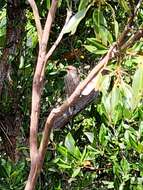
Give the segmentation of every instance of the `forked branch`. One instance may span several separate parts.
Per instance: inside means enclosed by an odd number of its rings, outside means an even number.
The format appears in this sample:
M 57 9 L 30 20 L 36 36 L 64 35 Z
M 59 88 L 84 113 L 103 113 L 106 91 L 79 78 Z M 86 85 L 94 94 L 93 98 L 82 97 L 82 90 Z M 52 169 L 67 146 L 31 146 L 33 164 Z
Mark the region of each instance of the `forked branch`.
M 30 147 L 31 167 L 29 177 L 26 185 L 25 190 L 33 190 L 39 173 L 41 170 L 43 164 L 46 151 L 49 140 L 50 133 L 52 128 L 56 126 L 56 121 L 62 118 L 69 108 L 78 103 L 77 102 L 82 100 L 82 92 L 89 83 L 95 78 L 98 73 L 102 71 L 111 59 L 118 55 L 115 53 L 120 50 L 124 50 L 132 44 L 135 40 L 141 38 L 143 35 L 142 29 L 138 34 L 135 34 L 133 38 L 124 45 L 126 41 L 128 33 L 133 22 L 135 15 L 130 18 L 128 23 L 124 30 L 120 36 L 116 43 L 112 44 L 107 53 L 89 74 L 86 79 L 79 84 L 73 93 L 62 105 L 57 108 L 52 110 L 47 119 L 44 129 L 39 149 L 38 150 L 37 139 L 38 123 L 40 111 L 40 104 L 41 96 L 43 89 L 43 83 L 45 66 L 49 58 L 52 54 L 61 40 L 64 34 L 64 29 L 72 13 L 68 12 L 67 18 L 65 24 L 53 46 L 52 46 L 47 54 L 46 49 L 49 38 L 51 27 L 54 20 L 55 14 L 57 7 L 58 0 L 52 0 L 51 8 L 50 8 L 45 25 L 44 29 L 42 33 L 41 32 L 40 26 L 36 24 L 39 35 L 39 44 L 40 44 L 38 57 L 37 64 L 33 80 L 32 97 L 32 110 L 31 114 L 30 135 Z M 90 98 L 97 95 L 92 91 L 89 96 Z M 67 116 L 71 118 L 73 116 L 69 115 Z M 33 2 L 33 0 L 29 0 L 29 2 Z M 33 12 L 36 10 L 34 8 Z M 41 20 L 39 19 L 38 23 Z M 89 100 L 86 101 L 90 102 Z M 36 15 L 35 18 L 36 20 Z M 62 122 L 65 123 L 67 122 Z

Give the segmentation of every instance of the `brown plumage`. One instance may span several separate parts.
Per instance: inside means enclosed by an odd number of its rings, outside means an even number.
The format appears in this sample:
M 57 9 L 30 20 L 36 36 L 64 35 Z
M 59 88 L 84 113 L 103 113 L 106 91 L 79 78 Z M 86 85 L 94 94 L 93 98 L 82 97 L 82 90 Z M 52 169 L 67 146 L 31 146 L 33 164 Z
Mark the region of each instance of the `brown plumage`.
M 73 66 L 69 65 L 68 67 L 67 65 L 67 73 L 64 79 L 65 85 L 65 90 L 68 98 L 71 94 L 72 94 L 79 83 L 80 81 L 80 76 L 77 68 Z

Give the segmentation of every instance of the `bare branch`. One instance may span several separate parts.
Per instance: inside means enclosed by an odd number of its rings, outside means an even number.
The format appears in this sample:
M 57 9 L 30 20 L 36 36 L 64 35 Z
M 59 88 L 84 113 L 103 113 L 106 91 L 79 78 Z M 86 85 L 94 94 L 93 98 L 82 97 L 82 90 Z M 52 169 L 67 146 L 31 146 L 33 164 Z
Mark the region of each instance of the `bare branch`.
M 57 8 L 58 0 L 52 0 L 51 8 L 49 10 L 45 25 L 43 32 L 42 40 L 41 44 L 42 46 L 42 48 L 45 52 L 49 38 L 51 28 L 53 21 L 55 17 L 55 13 Z
M 136 16 L 141 5 L 142 1 L 143 0 L 139 0 L 135 8 L 134 12 L 134 16 Z
M 34 160 L 37 153 L 37 133 L 39 116 L 40 108 L 40 102 L 42 90 L 43 84 L 43 78 L 41 77 L 42 69 L 43 71 L 44 62 L 46 51 L 47 44 L 49 35 L 52 23 L 55 16 L 55 12 L 57 7 L 57 0 L 53 0 L 52 3 L 51 7 L 49 11 L 48 16 L 46 21 L 46 25 L 43 32 L 42 41 L 40 47 L 37 63 L 37 64 L 33 80 L 32 95 L 32 103 L 31 114 L 30 133 L 30 152 L 31 160 Z
M 71 10 L 67 10 L 67 17 L 64 25 L 57 39 L 46 55 L 45 60 L 45 64 L 49 58 L 52 54 L 60 42 L 64 34 L 64 30 L 72 14 Z
M 34 0 L 28 0 L 29 3 L 33 11 L 35 21 L 38 35 L 39 42 L 39 46 L 40 45 L 42 37 L 42 31 L 43 33 L 42 28 L 42 26 L 40 20 L 40 18 L 37 6 Z
M 133 44 L 142 37 L 143 37 L 143 29 L 140 29 L 130 37 L 128 41 L 124 44 L 123 45 L 121 48 L 121 50 L 124 50 L 131 46 Z
M 43 70 L 42 73 L 42 78 L 44 76 L 44 72 L 47 61 L 53 53 L 56 48 L 60 42 L 63 37 L 64 33 L 64 30 L 72 14 L 71 10 L 68 9 L 67 11 L 67 15 L 65 23 L 57 39 L 48 52 L 45 57 Z
M 82 95 L 74 105 L 73 103 L 72 109 L 73 107 L 72 112 L 69 112 L 69 109 L 66 110 L 63 115 L 55 119 L 54 123 L 53 128 L 57 129 L 58 128 L 64 127 L 71 119 L 72 118 L 78 114 L 80 112 L 86 108 L 84 107 L 87 107 L 90 103 L 94 101 L 94 100 L 97 101 L 97 98 L 99 94 L 100 93 L 94 90 L 92 90 L 93 91 L 88 94 L 89 95 L 83 96 Z

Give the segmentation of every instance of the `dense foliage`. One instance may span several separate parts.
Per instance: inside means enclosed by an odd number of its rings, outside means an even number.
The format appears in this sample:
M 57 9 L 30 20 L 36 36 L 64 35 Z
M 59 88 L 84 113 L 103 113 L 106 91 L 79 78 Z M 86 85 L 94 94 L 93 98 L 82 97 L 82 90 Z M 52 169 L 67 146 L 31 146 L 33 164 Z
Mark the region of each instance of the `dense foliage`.
M 94 89 L 99 91 L 98 98 L 83 111 L 79 114 L 64 128 L 56 129 L 52 131 L 43 168 L 37 183 L 36 189 L 41 190 L 81 189 L 90 190 L 94 189 L 139 190 L 143 189 L 143 53 L 143 40 L 136 41 L 127 49 L 117 52 L 118 56 L 109 62 L 105 69 L 105 73 L 98 73 Z M 138 1 L 110 0 L 95 1 L 87 0 L 87 1 L 82 0 L 78 1 L 73 1 L 72 7 L 74 16 L 72 21 L 67 28 L 64 36 L 61 42 L 47 64 L 44 91 L 42 97 L 42 103 L 39 128 L 38 139 L 40 141 L 43 126 L 46 118 L 51 109 L 62 102 L 65 99 L 64 86 L 65 65 L 74 65 L 80 69 L 81 78 L 84 79 L 89 71 L 97 64 L 101 57 L 105 55 L 110 47 L 118 38 L 124 29 L 129 18 L 133 12 L 137 5 Z M 17 138 L 17 147 L 18 157 L 15 164 L 8 158 L 3 149 L 0 159 L 0 189 L 4 190 L 9 189 L 23 189 L 27 178 L 30 164 L 28 143 L 29 133 L 29 126 L 31 102 L 31 95 L 32 81 L 38 49 L 38 41 L 33 14 L 28 4 L 25 4 L 26 23 L 22 45 L 16 65 L 17 73 L 13 72 L 11 76 L 12 88 L 16 94 L 18 101 L 18 106 L 21 112 L 22 122 L 19 134 Z M 53 44 L 61 29 L 66 15 L 66 8 L 71 6 L 69 0 L 60 0 L 58 9 L 52 30 L 49 44 Z M 0 6 L 0 42 L 1 54 L 5 43 L 6 35 L 6 2 Z M 11 113 L 13 99 L 9 95 L 5 89 L 1 97 L 0 109 L 4 114 Z M 142 4 L 134 20 L 131 31 L 128 35 L 128 40 L 132 39 L 132 34 L 142 29 L 143 13 L 143 4 Z M 37 0 L 41 20 L 45 20 L 50 4 L 50 0 L 41 1 Z M 9 60 L 9 64 L 15 64 L 11 56 Z M 5 85 L 4 89 L 8 86 L 9 80 Z

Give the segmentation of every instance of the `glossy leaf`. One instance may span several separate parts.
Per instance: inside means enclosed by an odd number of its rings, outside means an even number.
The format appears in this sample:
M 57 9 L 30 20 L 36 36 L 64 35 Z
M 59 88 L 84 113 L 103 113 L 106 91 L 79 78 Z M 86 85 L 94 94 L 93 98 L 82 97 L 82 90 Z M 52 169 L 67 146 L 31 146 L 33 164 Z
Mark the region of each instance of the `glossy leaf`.
M 87 38 L 87 42 L 90 43 L 92 44 L 90 45 L 94 45 L 97 49 L 103 50 L 106 50 L 108 48 L 105 46 L 99 41 L 95 38 Z
M 89 0 L 84 1 L 86 0 L 80 0 L 79 6 L 78 7 L 78 11 L 80 11 L 86 8 L 89 2 Z
M 111 80 L 111 76 L 109 73 L 108 75 L 105 75 L 103 76 L 103 80 L 101 84 L 100 88 L 103 94 L 105 95 L 109 92 L 108 91 L 110 84 Z
M 20 58 L 20 62 L 19 69 L 22 69 L 24 66 L 24 57 L 22 55 Z
M 96 54 L 102 55 L 106 53 L 107 53 L 108 50 L 99 50 L 94 46 L 88 45 L 84 45 L 85 48 L 90 52 Z
M 66 137 L 65 141 L 65 145 L 69 152 L 74 152 L 75 150 L 75 142 L 71 134 L 72 133 L 68 133 L 68 135 Z
M 90 5 L 85 9 L 80 11 L 70 18 L 69 22 L 67 24 L 64 29 L 64 34 L 67 33 L 71 33 L 72 36 L 74 33 L 75 33 L 80 22 L 85 16 L 91 5 Z
M 123 81 L 121 81 L 121 85 L 123 93 L 124 98 L 123 101 L 124 99 L 124 104 L 127 109 L 132 109 L 132 104 L 133 96 L 133 92 L 131 86 L 127 84 Z
M 114 112 L 117 105 L 120 103 L 121 99 L 121 95 L 119 87 L 118 88 L 115 84 L 114 86 L 111 93 L 111 106 L 112 112 Z
M 103 45 L 107 46 L 107 42 L 111 43 L 113 41 L 111 33 L 107 30 L 107 22 L 104 16 L 102 11 L 100 9 L 96 9 L 93 13 L 93 20 L 95 27 L 96 39 L 100 41 L 101 40 Z
M 135 73 L 133 79 L 132 85 L 133 93 L 133 107 L 136 108 L 136 107 L 140 101 L 143 95 L 143 64 L 141 64 L 143 63 L 139 64 L 138 68 Z
M 94 133 L 90 132 L 84 132 L 84 133 L 87 137 L 90 142 L 93 143 L 94 139 Z

